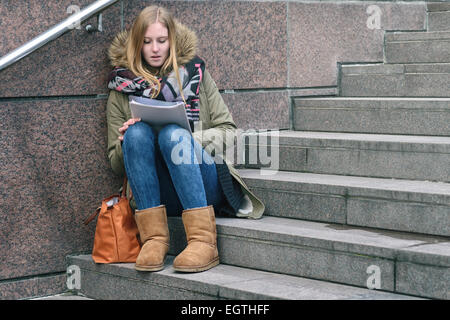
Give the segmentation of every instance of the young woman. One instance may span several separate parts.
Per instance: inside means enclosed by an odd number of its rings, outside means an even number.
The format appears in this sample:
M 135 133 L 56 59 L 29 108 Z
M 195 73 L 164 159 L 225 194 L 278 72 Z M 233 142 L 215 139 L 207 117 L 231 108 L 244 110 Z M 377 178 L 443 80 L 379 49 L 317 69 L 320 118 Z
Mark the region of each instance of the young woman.
M 134 209 L 142 247 L 134 268 L 143 271 L 162 270 L 169 245 L 169 234 L 166 216 L 182 216 L 188 243 L 187 247 L 175 258 L 173 265 L 175 270 L 183 272 L 195 272 L 207 270 L 219 264 L 215 212 L 222 212 L 241 217 L 260 218 L 264 210 L 264 205 L 247 187 L 230 162 L 213 153 L 233 146 L 236 126 L 211 76 L 205 68 L 205 64 L 196 54 L 196 34 L 174 19 L 170 13 L 162 7 L 150 6 L 140 12 L 130 30 L 119 33 L 113 41 L 108 53 L 114 68 L 110 75 L 108 86 L 111 90 L 107 104 L 108 142 L 108 154 L 113 171 L 120 176 L 127 175 L 129 184 L 126 194 L 132 194 L 131 205 Z M 128 94 L 168 101 L 185 101 L 186 111 L 193 133 L 174 124 L 169 124 L 157 131 L 148 124 L 131 117 Z M 180 149 L 182 154 L 184 161 L 179 161 Z

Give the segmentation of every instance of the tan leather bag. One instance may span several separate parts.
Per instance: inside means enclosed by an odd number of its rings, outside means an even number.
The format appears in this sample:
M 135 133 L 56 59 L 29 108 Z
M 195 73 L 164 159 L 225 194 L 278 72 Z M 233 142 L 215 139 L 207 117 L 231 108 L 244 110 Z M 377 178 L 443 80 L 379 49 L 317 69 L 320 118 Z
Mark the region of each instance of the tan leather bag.
M 84 223 L 86 225 L 98 215 L 93 248 L 92 255 L 93 260 L 97 263 L 135 262 L 140 250 L 140 244 L 138 238 L 138 231 L 134 216 L 126 196 L 126 191 L 127 179 L 125 176 L 122 192 L 104 199 L 102 201 L 101 207 L 97 208 L 96 212 L 86 219 Z

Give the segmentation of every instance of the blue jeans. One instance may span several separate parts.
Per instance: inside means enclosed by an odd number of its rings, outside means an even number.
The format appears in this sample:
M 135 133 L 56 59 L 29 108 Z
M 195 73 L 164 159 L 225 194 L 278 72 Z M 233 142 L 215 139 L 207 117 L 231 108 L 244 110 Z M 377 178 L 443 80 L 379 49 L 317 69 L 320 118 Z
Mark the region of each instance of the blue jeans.
M 202 207 L 213 205 L 216 212 L 220 210 L 225 198 L 217 176 L 216 167 L 212 157 L 196 142 L 188 131 L 174 124 L 169 124 L 157 132 L 149 125 L 143 122 L 138 122 L 129 127 L 125 133 L 122 146 L 125 168 L 138 211 L 164 204 L 168 215 L 172 216 L 181 215 L 182 210 Z

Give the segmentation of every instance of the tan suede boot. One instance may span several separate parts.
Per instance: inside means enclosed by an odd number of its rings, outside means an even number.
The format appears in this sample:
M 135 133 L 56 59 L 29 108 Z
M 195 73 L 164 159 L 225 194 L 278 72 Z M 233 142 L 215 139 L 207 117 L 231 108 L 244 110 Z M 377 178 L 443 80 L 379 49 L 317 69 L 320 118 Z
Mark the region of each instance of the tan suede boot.
M 182 218 L 185 229 L 188 246 L 174 259 L 173 266 L 176 271 L 185 272 L 198 272 L 207 270 L 219 264 L 219 259 L 217 247 L 217 237 L 215 217 L 213 206 L 208 206 L 206 207 L 184 210 L 182 214 Z
M 141 271 L 158 271 L 164 268 L 164 260 L 169 248 L 169 233 L 167 221 L 166 209 L 164 205 L 159 206 L 142 210 L 136 210 L 135 217 L 136 222 L 139 232 L 142 245 L 141 249 L 136 261 L 135 269 Z

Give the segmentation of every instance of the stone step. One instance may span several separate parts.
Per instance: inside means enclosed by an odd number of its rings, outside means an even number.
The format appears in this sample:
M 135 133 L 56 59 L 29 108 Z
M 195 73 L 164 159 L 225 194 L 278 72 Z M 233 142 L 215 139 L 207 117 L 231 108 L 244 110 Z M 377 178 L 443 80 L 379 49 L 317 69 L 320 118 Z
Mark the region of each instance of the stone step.
M 90 255 L 76 255 L 67 257 L 68 264 L 79 266 L 81 273 L 80 292 L 91 298 L 108 300 L 131 299 L 183 300 L 206 299 L 211 300 L 222 299 L 245 300 L 273 299 L 294 300 L 349 300 L 382 300 L 400 300 L 419 299 L 411 296 L 361 288 L 345 285 L 281 274 L 222 264 L 205 272 L 189 274 L 178 273 L 172 269 L 173 256 L 167 256 L 165 269 L 158 272 L 140 272 L 135 270 L 133 263 L 96 265 Z M 219 311 L 219 307 L 216 314 L 226 314 L 226 309 Z
M 404 97 L 450 97 L 450 63 L 431 63 L 426 64 L 386 64 L 340 65 L 340 96 L 391 97 L 395 96 Z
M 450 62 L 450 32 L 394 32 L 385 34 L 385 59 L 386 63 L 443 63 Z
M 427 3 L 428 19 L 428 31 L 450 31 L 450 2 L 440 2 L 438 3 Z
M 366 133 L 450 136 L 450 98 L 430 98 L 376 97 L 322 97 L 318 98 L 294 98 L 293 115 L 294 130 L 305 131 L 320 131 Z
M 264 202 L 266 208 L 265 215 L 324 222 L 355 226 L 368 227 L 450 237 L 450 184 L 422 181 L 368 178 L 293 172 L 272 171 L 252 169 L 240 169 L 239 171 L 246 183 Z
M 427 7 L 427 11 L 430 12 L 446 11 L 450 11 L 450 2 L 449 2 L 446 0 L 439 0 L 435 2 L 431 1 L 430 1 L 426 3 Z
M 73 292 L 64 292 L 66 293 L 62 293 L 49 296 L 45 296 L 36 298 L 26 299 L 27 300 L 71 300 L 69 301 L 76 300 L 94 300 L 91 298 L 89 298 L 81 294 L 76 294 Z
M 356 227 L 352 227 L 335 224 L 314 222 L 284 218 L 266 216 L 258 220 L 231 218 L 216 218 L 220 263 L 234 266 L 320 280 L 366 288 L 371 283 L 384 291 L 430 298 L 450 299 L 450 241 L 448 237 L 436 237 Z M 168 219 L 171 237 L 170 254 L 176 255 L 184 249 L 186 242 L 182 220 L 178 217 L 173 217 Z
M 428 30 L 431 31 L 446 31 L 450 30 L 450 9 L 449 11 L 433 12 L 428 13 Z
M 439 181 L 450 182 L 450 137 L 394 135 L 364 134 L 329 132 L 289 131 L 272 131 L 249 135 L 245 137 L 245 167 L 250 168 L 266 167 L 275 170 L 358 176 Z

